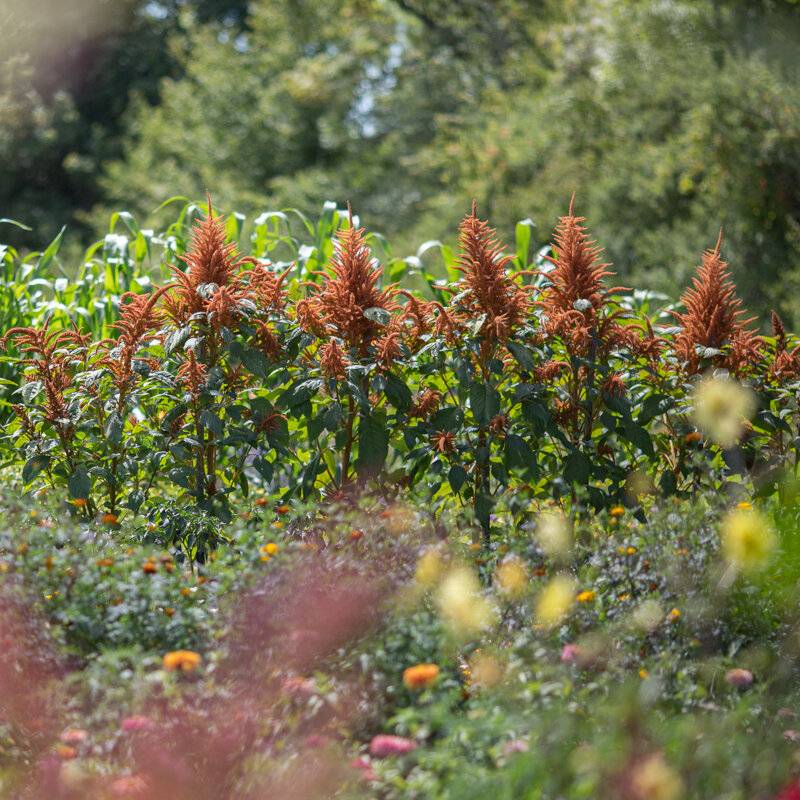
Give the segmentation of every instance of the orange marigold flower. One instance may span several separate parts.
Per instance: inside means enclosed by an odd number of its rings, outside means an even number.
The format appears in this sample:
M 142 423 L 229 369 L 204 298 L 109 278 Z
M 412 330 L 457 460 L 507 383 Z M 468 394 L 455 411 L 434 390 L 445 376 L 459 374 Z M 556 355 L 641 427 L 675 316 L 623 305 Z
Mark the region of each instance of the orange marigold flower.
M 179 670 L 185 672 L 190 672 L 197 668 L 202 660 L 200 654 L 189 650 L 180 650 L 167 653 L 162 658 L 163 668 L 168 671 L 174 671 Z
M 625 507 L 621 505 L 616 505 L 610 509 L 609 513 L 613 516 L 619 516 L 625 514 Z
M 76 758 L 78 754 L 77 750 L 73 747 L 65 745 L 63 745 L 56 748 L 56 752 L 59 757 L 64 760 L 68 760 Z
M 77 498 L 72 501 L 73 505 L 78 508 L 84 508 L 88 506 L 88 501 L 84 498 Z
M 439 666 L 435 664 L 419 664 L 403 670 L 403 682 L 406 687 L 412 690 L 416 690 L 428 687 L 434 683 L 438 677 L 440 672 Z
M 156 564 L 151 561 L 147 561 L 142 567 L 142 571 L 146 574 L 153 574 L 157 572 L 157 568 Z
M 454 432 L 442 430 L 435 433 L 430 437 L 430 441 L 433 448 L 442 454 L 454 452 L 455 448 L 455 437 Z
M 684 438 L 684 442 L 688 445 L 692 445 L 696 444 L 700 442 L 702 438 L 702 434 L 698 431 L 694 431 L 687 434 Z
M 592 590 L 588 590 L 582 592 L 578 594 L 576 598 L 579 603 L 585 603 L 594 601 L 596 597 L 596 592 Z
M 102 520 L 103 524 L 112 525 L 116 525 L 118 521 L 117 515 L 110 512 L 103 514 Z

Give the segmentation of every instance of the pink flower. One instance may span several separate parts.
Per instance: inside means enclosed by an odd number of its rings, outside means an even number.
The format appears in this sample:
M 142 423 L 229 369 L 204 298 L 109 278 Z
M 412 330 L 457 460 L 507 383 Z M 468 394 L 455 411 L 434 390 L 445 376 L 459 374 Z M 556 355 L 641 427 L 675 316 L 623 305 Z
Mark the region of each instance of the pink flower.
M 377 735 L 371 741 L 369 747 L 369 751 L 372 756 L 378 758 L 383 758 L 394 755 L 401 755 L 412 751 L 418 748 L 417 743 L 407 738 L 393 735 Z
M 137 732 L 151 729 L 153 726 L 152 720 L 146 716 L 140 715 L 133 715 L 125 718 L 121 725 L 121 730 L 128 732 Z
M 68 729 L 61 733 L 60 738 L 63 743 L 67 745 L 76 745 L 85 742 L 89 737 L 89 732 L 83 729 L 71 728 L 73 729 Z
M 503 747 L 503 752 L 505 756 L 509 756 L 514 753 L 523 753 L 529 751 L 529 745 L 525 740 L 515 739 L 505 743 Z
M 748 670 L 740 668 L 735 668 L 728 671 L 725 676 L 725 681 L 732 686 L 738 688 L 746 688 L 752 685 L 754 679 L 752 673 Z
M 358 770 L 361 774 L 361 777 L 366 781 L 377 781 L 377 776 L 370 764 L 365 758 L 357 758 L 350 762 L 351 767 Z
M 800 781 L 796 780 L 787 785 L 781 790 L 779 794 L 775 796 L 774 800 L 800 800 Z
M 290 696 L 300 698 L 308 698 L 312 696 L 316 693 L 316 687 L 313 681 L 305 678 L 295 676 L 284 678 L 281 684 L 281 691 Z
M 568 643 L 563 646 L 560 657 L 560 661 L 563 663 L 568 663 L 574 661 L 580 654 L 580 647 L 576 644 Z

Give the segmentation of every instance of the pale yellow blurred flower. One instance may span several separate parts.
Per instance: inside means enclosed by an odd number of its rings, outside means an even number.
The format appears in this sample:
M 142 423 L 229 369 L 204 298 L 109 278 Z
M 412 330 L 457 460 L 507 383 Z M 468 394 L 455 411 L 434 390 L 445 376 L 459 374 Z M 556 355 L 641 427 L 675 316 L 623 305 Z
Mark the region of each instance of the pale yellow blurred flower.
M 442 572 L 444 565 L 440 552 L 435 548 L 430 548 L 424 552 L 422 556 L 418 560 L 415 573 L 415 579 L 417 583 L 423 586 L 428 586 L 434 583 L 438 579 Z
M 571 520 L 561 513 L 556 511 L 547 511 L 538 516 L 536 531 L 536 538 L 539 546 L 546 555 L 552 558 L 559 558 L 567 555 L 572 547 L 574 538 Z
M 669 766 L 661 752 L 651 755 L 634 767 L 631 778 L 631 782 L 637 797 L 643 800 L 678 800 L 683 797 L 683 783 L 681 777 Z
M 743 430 L 744 422 L 752 416 L 756 409 L 756 398 L 753 392 L 735 381 L 727 378 L 711 378 L 702 380 L 696 388 L 694 395 L 694 422 L 710 439 L 723 447 L 730 447 L 737 442 Z
M 777 545 L 777 538 L 768 520 L 759 512 L 753 509 L 735 508 L 723 518 L 720 531 L 723 551 L 725 558 L 736 567 L 744 569 L 754 569 L 764 566 Z
M 480 595 L 480 587 L 474 573 L 465 567 L 455 567 L 446 574 L 440 584 L 437 595 L 437 603 L 440 615 L 456 634 L 475 635 L 491 624 L 494 618 L 493 609 L 486 599 Z
M 503 666 L 497 659 L 490 655 L 482 653 L 476 653 L 469 661 L 469 666 L 472 682 L 480 685 L 484 687 L 489 687 L 497 685 L 503 679 Z
M 523 562 L 518 557 L 512 556 L 503 561 L 497 568 L 495 572 L 495 582 L 498 588 L 499 592 L 508 597 L 515 597 L 522 593 L 528 584 L 528 572 Z
M 650 632 L 659 626 L 664 619 L 664 611 L 660 604 L 655 600 L 649 599 L 643 602 L 635 611 L 632 616 L 632 622 L 633 626 L 643 632 Z
M 560 621 L 566 615 L 576 598 L 576 589 L 575 582 L 572 578 L 565 576 L 559 576 L 552 579 L 540 596 L 536 605 L 536 621 L 544 627 L 551 627 Z

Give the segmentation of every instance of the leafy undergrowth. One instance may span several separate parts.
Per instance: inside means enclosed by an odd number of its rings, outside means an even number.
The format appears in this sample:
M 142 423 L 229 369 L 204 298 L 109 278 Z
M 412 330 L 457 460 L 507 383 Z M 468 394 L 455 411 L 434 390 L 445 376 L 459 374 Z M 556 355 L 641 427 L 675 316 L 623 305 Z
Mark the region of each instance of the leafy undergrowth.
M 0 549 L 5 616 L 0 623 L 4 654 L 0 669 L 0 785 L 2 797 L 57 798 L 407 798 L 755 798 L 792 797 L 793 771 L 800 762 L 797 584 L 800 578 L 799 509 L 789 505 L 667 500 L 650 500 L 637 518 L 622 506 L 571 521 L 554 512 L 532 511 L 519 522 L 495 518 L 491 550 L 472 544 L 474 531 L 431 521 L 420 505 L 284 509 L 255 504 L 217 532 L 220 545 L 199 565 L 159 547 L 153 525 L 86 524 L 71 505 L 4 497 Z M 208 531 L 209 521 L 196 514 L 184 525 Z

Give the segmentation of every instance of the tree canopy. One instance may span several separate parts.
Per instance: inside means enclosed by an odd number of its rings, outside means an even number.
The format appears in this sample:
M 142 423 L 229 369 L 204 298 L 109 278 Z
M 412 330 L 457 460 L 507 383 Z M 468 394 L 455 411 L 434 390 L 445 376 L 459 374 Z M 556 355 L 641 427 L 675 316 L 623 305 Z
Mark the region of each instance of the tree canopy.
M 221 207 L 251 211 L 292 205 L 313 215 L 326 199 L 353 203 L 367 225 L 388 235 L 401 255 L 426 238 L 440 238 L 453 228 L 473 198 L 508 238 L 517 219 L 533 217 L 541 245 L 575 193 L 577 212 L 588 217 L 621 277 L 675 293 L 723 227 L 723 249 L 749 306 L 773 306 L 790 320 L 800 319 L 795 287 L 800 281 L 800 85 L 798 79 L 800 8 L 796 2 L 727 0 L 614 3 L 608 0 L 556 3 L 551 0 L 259 0 L 79 1 L 48 15 L 48 3 L 12 1 L 7 12 L 14 35 L 0 77 L 0 214 L 34 225 L 40 238 L 70 221 L 83 226 L 84 236 L 114 207 L 147 214 L 172 195 L 200 198 L 208 187 Z M 78 43 L 59 52 L 57 40 Z

